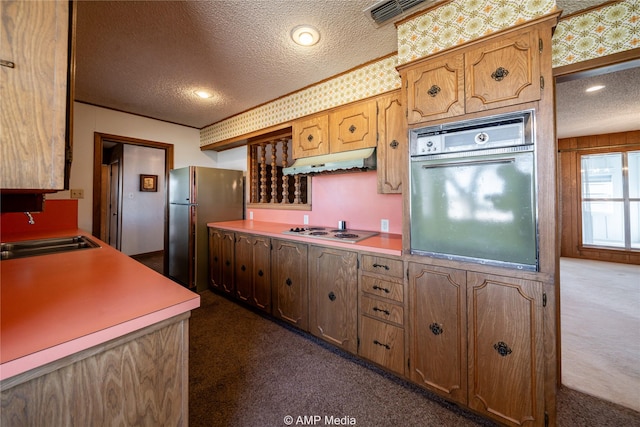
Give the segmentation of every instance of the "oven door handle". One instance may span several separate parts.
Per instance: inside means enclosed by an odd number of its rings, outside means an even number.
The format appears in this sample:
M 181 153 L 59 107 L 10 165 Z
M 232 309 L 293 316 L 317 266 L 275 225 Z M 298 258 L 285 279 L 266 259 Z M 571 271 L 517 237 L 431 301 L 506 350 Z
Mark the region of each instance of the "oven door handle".
M 506 158 L 483 160 L 464 161 L 458 162 L 454 162 L 444 163 L 429 165 L 423 165 L 421 169 L 428 169 L 445 167 L 458 166 L 463 166 L 481 164 L 505 164 L 514 163 L 516 159 L 512 157 L 513 158 Z

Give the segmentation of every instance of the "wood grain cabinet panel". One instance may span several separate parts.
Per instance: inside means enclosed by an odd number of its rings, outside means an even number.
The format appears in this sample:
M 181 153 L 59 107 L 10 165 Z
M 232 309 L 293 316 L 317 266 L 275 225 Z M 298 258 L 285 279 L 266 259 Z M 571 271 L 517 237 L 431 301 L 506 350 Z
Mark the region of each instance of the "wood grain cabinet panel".
M 276 317 L 292 324 L 305 331 L 309 331 L 308 270 L 308 245 L 285 240 L 273 240 L 272 259 L 271 263 L 272 269 L 272 314 Z
M 469 338 L 468 345 L 469 407 L 505 424 L 515 426 L 544 425 L 544 391 L 543 316 L 543 290 L 540 282 L 467 272 L 467 294 Z
M 327 114 L 323 114 L 308 118 L 297 120 L 292 124 L 292 154 L 294 159 L 313 156 L 328 154 L 330 149 L 329 138 L 329 118 Z
M 360 321 L 360 340 L 359 355 L 403 376 L 404 374 L 404 329 L 388 323 L 378 321 L 365 316 L 361 316 Z
M 370 255 L 362 255 L 362 270 L 364 271 L 402 279 L 404 276 L 404 267 L 402 259 L 395 259 Z
M 415 263 L 409 263 L 410 339 L 409 339 L 411 367 L 410 374 L 412 381 L 463 404 L 467 404 L 467 343 L 466 310 L 466 272 L 462 270 L 450 269 Z
M 399 90 L 391 94 L 378 98 L 378 130 L 377 163 L 378 193 L 385 194 L 398 194 L 403 192 L 403 178 L 406 167 L 406 156 L 408 152 L 408 135 L 404 108 Z
M 59 190 L 65 187 L 66 116 L 69 59 L 68 52 L 69 22 L 69 1 L 3 1 L 0 7 L 2 26 L 0 33 L 0 59 L 14 64 L 14 66 L 0 66 L 0 78 L 2 89 L 0 100 L 1 119 L 0 150 L 0 181 L 4 189 L 23 189 Z
M 430 120 L 458 116 L 465 113 L 464 88 L 464 63 L 462 54 L 456 54 L 443 58 L 426 62 L 415 68 L 408 70 L 406 74 L 407 86 L 407 104 L 408 109 L 407 120 L 410 125 Z
M 358 290 L 357 275 L 357 253 L 317 246 L 310 246 L 309 253 L 309 271 L 310 305 L 309 309 L 310 325 L 310 330 L 312 334 L 354 354 L 357 352 L 357 294 Z
M 371 147 L 376 147 L 377 141 L 377 105 L 374 99 L 356 103 L 337 109 L 329 114 L 330 152 L 335 153 Z
M 466 94 L 466 112 L 473 112 L 521 103 L 539 100 L 541 95 L 540 68 L 540 51 L 537 32 L 532 29 L 523 33 L 517 33 L 510 37 L 505 37 L 482 46 L 465 54 Z
M 262 236 L 236 233 L 235 242 L 235 289 L 236 297 L 244 302 L 267 312 L 271 311 L 270 254 L 271 248 L 271 243 L 269 238 Z
M 402 305 L 396 304 L 393 303 L 384 299 L 375 298 L 362 294 L 361 297 L 360 310 L 360 314 L 386 321 L 402 327 L 404 324 L 404 309 Z

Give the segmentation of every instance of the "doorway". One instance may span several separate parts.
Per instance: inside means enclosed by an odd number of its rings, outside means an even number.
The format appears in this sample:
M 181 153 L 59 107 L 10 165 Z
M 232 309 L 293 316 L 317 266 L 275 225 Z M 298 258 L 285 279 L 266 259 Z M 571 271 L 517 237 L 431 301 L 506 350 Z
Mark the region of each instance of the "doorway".
M 114 135 L 94 133 L 93 215 L 93 235 L 100 238 L 119 250 L 131 255 L 139 254 L 140 250 L 133 247 L 122 239 L 123 232 L 135 242 L 144 243 L 150 234 L 144 232 L 144 228 L 129 225 L 133 216 L 155 215 L 155 222 L 161 222 L 161 237 L 162 253 L 166 253 L 168 241 L 168 180 L 169 172 L 173 167 L 173 145 L 164 143 Z M 136 181 L 143 174 L 147 174 L 151 171 L 155 176 L 157 185 L 151 192 Z M 160 200 L 160 212 L 155 208 L 148 209 L 148 200 Z M 131 166 L 136 163 L 146 165 L 132 171 Z M 150 221 L 146 218 L 139 218 L 138 223 L 144 225 Z M 166 270 L 166 259 L 163 260 L 164 269 Z

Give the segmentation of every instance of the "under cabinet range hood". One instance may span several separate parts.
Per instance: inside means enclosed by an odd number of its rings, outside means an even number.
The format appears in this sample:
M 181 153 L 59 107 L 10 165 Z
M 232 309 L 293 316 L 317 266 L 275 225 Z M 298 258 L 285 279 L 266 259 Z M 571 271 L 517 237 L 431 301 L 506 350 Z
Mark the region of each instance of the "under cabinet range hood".
M 308 175 L 345 172 L 353 170 L 359 170 L 363 171 L 376 169 L 376 148 L 366 148 L 357 150 L 303 158 L 298 159 L 289 167 L 283 169 L 283 175 L 295 175 L 297 174 Z

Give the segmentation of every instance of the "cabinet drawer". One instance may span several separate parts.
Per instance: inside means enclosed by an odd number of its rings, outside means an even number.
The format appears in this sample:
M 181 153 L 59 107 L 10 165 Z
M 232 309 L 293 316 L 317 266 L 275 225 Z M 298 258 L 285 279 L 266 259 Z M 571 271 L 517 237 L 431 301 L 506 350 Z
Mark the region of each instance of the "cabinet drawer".
M 404 301 L 404 293 L 403 284 L 389 281 L 366 275 L 362 275 L 361 278 L 362 291 L 374 295 L 397 301 L 401 303 Z
M 386 275 L 399 278 L 403 278 L 404 269 L 403 268 L 403 263 L 401 259 L 393 259 L 368 255 L 363 255 L 362 260 L 362 270 L 369 272 Z
M 389 369 L 402 375 L 404 374 L 404 329 L 377 320 L 362 316 L 361 319 L 360 340 L 359 355 Z
M 383 301 L 369 297 L 365 295 L 361 295 L 361 313 L 369 316 L 395 323 L 399 326 L 403 326 L 404 315 L 404 311 L 403 307 L 386 301 Z

